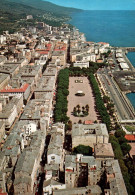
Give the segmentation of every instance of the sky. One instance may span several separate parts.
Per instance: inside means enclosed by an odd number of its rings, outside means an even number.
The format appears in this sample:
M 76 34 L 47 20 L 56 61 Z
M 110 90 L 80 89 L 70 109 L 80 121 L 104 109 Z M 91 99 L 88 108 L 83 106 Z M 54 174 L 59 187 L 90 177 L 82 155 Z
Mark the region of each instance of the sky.
M 66 6 L 67 7 L 71 7 L 80 8 L 86 10 L 135 10 L 135 0 L 45 0 L 43 1 L 48 1 L 54 3 L 58 5 Z

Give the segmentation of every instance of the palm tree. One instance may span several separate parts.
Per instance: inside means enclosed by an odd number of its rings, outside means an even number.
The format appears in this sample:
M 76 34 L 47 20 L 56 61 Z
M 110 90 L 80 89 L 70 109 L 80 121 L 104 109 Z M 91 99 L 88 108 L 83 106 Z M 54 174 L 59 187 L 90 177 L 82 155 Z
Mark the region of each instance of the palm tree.
M 78 112 L 78 115 L 81 111 L 79 108 L 77 112 Z
M 86 110 L 85 109 L 84 105 L 83 107 L 82 105 L 82 111 Z
M 76 107 L 74 107 L 73 112 L 76 112 L 77 111 Z
M 79 120 L 78 123 L 81 124 L 82 124 L 82 120 Z
M 88 113 L 89 109 L 89 107 L 88 103 L 85 107 Z
M 80 105 L 79 104 L 76 106 L 78 109 L 79 110 L 80 109 Z

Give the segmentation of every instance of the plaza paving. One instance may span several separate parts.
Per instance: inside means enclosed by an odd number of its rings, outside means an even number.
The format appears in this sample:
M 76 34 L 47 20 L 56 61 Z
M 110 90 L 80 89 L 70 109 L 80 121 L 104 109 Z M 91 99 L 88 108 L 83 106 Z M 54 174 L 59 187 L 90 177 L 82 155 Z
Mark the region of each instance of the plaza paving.
M 97 120 L 97 114 L 94 107 L 95 107 L 95 103 L 91 87 L 87 78 L 88 77 L 70 77 L 69 80 L 69 95 L 67 99 L 68 99 L 68 110 L 67 115 L 73 123 L 78 123 L 79 120 L 82 120 L 83 123 L 85 120 L 89 120 L 93 121 Z M 85 117 L 77 117 L 73 116 L 72 112 L 73 112 L 74 107 L 78 105 L 79 103 L 80 107 L 85 106 L 88 104 L 89 106 L 89 114 Z M 85 94 L 85 96 L 79 97 L 74 95 L 78 92 L 76 91 L 83 91 Z M 75 83 L 75 80 L 83 80 L 83 82 L 81 83 Z

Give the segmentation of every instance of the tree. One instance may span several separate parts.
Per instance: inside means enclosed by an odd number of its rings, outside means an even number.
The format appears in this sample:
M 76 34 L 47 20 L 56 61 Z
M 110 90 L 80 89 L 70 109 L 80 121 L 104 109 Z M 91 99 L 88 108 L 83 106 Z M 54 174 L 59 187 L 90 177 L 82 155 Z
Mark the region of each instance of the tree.
M 103 99 L 104 103 L 106 103 L 110 102 L 110 97 L 109 97 L 105 95 L 104 94 Z
M 124 143 L 127 143 L 127 141 L 125 137 L 119 137 L 118 140 L 120 145 Z
M 54 112 L 54 116 L 55 122 L 62 122 L 67 123 L 69 119 L 67 116 L 67 106 L 68 104 L 67 97 L 69 93 L 68 91 L 69 81 L 69 70 L 67 69 L 64 69 L 60 70 L 57 81 L 57 86 L 56 103 Z
M 73 112 L 76 112 L 77 111 L 76 107 L 74 107 Z
M 104 105 L 103 99 L 102 99 L 100 91 L 96 80 L 94 75 L 91 73 L 89 73 L 89 77 L 88 77 L 92 87 L 94 93 L 96 105 L 96 107 L 101 118 L 102 122 L 106 124 L 108 131 L 110 131 L 110 125 L 111 123 L 109 115 L 105 106 Z
M 109 104 L 108 102 L 107 107 L 108 110 L 114 108 L 114 104 L 110 103 Z
M 79 120 L 78 123 L 81 124 L 82 124 L 82 120 Z
M 116 130 L 115 135 L 117 138 L 121 137 L 125 137 L 126 134 L 123 130 L 119 129 L 121 130 Z
M 116 122 L 115 123 L 115 129 L 120 129 L 120 125 Z
M 77 110 L 78 114 L 82 111 L 80 109 Z
M 82 111 L 86 110 L 85 109 L 84 105 L 83 107 L 82 105 Z
M 128 144 L 126 143 L 122 143 L 124 144 L 121 144 L 121 148 L 123 153 L 123 155 L 125 155 L 130 152 L 131 148 L 132 147 Z
M 80 105 L 79 104 L 76 106 L 78 110 L 80 109 Z
M 118 139 L 113 135 L 110 135 L 109 140 L 109 141 L 111 144 L 113 140 L 114 141 L 118 143 Z
M 85 107 L 88 112 L 89 110 L 89 106 L 88 103 Z
M 79 145 L 73 149 L 73 153 L 76 154 L 81 154 L 89 156 L 93 155 L 92 154 L 92 148 L 89 146 L 81 145 Z

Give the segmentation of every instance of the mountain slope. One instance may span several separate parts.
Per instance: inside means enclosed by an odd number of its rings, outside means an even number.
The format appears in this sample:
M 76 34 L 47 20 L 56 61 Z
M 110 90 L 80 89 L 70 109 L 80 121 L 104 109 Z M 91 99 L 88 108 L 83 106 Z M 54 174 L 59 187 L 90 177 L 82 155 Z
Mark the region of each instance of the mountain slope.
M 65 22 L 70 18 L 69 15 L 74 12 L 80 11 L 81 10 L 67 8 L 59 6 L 56 5 L 48 2 L 45 2 L 41 0 L 0 0 L 0 33 L 1 35 L 3 31 L 7 30 L 11 33 L 15 31 L 17 31 L 22 27 L 26 27 L 30 25 L 35 25 L 36 23 L 36 21 L 44 22 L 50 25 L 55 26 L 59 26 L 64 22 Z M 33 20 L 29 21 L 26 20 L 26 16 L 28 15 L 32 15 L 33 16 Z
M 0 0 L 0 16 L 3 16 L 3 14 L 11 13 L 9 14 L 13 15 L 17 15 L 21 17 L 25 15 L 29 15 L 30 14 L 35 15 L 40 14 L 44 14 L 44 11 L 31 7 L 27 5 L 19 4 L 21 3 L 10 2 L 7 0 Z
M 0 33 L 1 35 L 3 31 L 8 30 L 12 33 L 13 32 L 18 30 L 22 27 L 28 26 L 27 25 L 28 21 L 25 20 L 27 15 L 33 15 L 34 19 L 34 20 L 30 22 L 36 22 L 34 21 L 37 17 L 37 15 L 43 15 L 45 12 L 41 10 L 36 9 L 29 6 L 28 6 L 13 2 L 9 2 L 6 0 L 0 0 Z
M 76 12 L 81 11 L 81 10 L 73 8 L 70 8 L 59 6 L 49 2 L 41 0 L 7 0 L 10 2 L 22 3 L 20 4 L 31 6 L 31 7 L 43 10 L 43 11 L 52 12 L 59 15 L 61 14 L 64 15 L 68 15 L 74 12 Z

